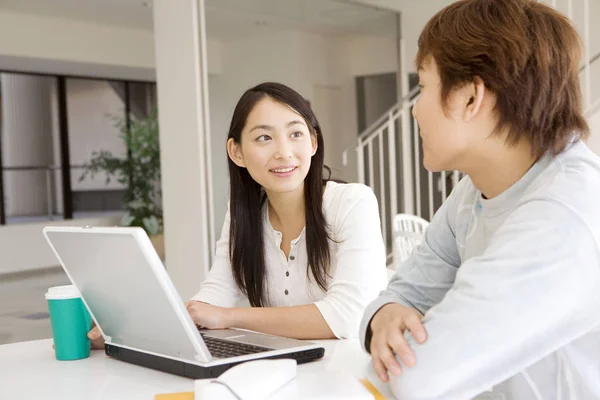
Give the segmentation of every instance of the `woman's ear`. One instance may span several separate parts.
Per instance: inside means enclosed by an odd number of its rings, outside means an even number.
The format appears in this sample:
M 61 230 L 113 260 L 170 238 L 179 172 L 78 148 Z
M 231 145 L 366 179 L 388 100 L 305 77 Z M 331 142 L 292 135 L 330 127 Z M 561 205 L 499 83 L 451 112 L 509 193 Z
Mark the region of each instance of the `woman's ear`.
M 245 165 L 243 157 L 240 146 L 240 144 L 235 142 L 233 138 L 229 138 L 227 142 L 227 152 L 229 157 L 236 165 L 245 169 Z
M 318 148 L 317 133 L 313 133 L 309 136 L 311 136 L 312 152 L 312 156 L 314 156 L 316 153 Z

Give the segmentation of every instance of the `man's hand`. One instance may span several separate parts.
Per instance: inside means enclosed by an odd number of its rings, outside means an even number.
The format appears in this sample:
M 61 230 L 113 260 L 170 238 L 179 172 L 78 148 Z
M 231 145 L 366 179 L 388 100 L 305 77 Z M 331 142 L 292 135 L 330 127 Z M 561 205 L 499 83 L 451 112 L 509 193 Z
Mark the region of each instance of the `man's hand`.
M 396 358 L 397 355 L 406 366 L 410 367 L 414 366 L 416 362 L 414 354 L 404 337 L 404 331 L 409 330 L 418 343 L 424 343 L 427 337 L 426 332 L 421 322 L 422 315 L 416 310 L 397 304 L 388 304 L 384 306 L 375 314 L 370 323 L 372 333 L 371 340 L 370 349 L 372 357 L 372 364 L 380 379 L 384 382 L 388 381 L 387 370 L 397 377 L 401 374 L 402 370 Z
M 231 322 L 229 316 L 229 309 L 215 306 L 205 303 L 197 301 L 190 301 L 185 303 L 186 307 L 194 322 L 198 327 L 209 329 L 225 329 L 231 327 Z

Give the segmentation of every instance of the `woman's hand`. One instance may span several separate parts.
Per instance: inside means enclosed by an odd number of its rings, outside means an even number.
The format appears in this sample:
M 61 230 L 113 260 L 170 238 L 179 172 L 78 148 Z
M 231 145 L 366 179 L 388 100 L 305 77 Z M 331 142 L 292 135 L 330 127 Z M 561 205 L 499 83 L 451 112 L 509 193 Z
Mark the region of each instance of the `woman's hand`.
M 88 332 L 87 337 L 90 339 L 91 343 L 91 348 L 94 349 L 104 349 L 104 340 L 97 326 L 94 324 L 91 330 Z
M 185 303 L 186 307 L 194 322 L 199 328 L 214 329 L 225 329 L 231 327 L 232 323 L 230 320 L 230 309 L 220 307 L 197 301 L 190 301 Z

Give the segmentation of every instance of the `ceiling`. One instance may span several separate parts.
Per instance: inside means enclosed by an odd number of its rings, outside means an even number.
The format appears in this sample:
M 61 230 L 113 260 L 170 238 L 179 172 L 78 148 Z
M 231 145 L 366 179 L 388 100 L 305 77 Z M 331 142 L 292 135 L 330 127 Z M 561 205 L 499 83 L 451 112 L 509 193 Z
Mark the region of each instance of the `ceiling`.
M 207 32 L 208 37 L 223 40 L 231 40 L 270 30 L 283 30 L 294 29 L 335 35 L 354 34 L 395 35 L 396 23 L 395 15 L 389 11 L 338 0 L 205 0 L 206 10 Z M 152 1 L 133 0 L 0 0 L 0 9 L 38 15 L 74 19 L 123 27 L 152 30 L 152 9 L 146 5 Z

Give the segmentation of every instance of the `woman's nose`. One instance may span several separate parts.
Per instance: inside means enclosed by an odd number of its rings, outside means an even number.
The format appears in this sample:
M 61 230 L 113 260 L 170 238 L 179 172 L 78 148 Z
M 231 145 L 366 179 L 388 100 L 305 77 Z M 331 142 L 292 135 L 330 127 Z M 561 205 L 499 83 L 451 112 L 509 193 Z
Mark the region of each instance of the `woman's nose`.
M 290 145 L 286 143 L 279 143 L 277 149 L 276 154 L 276 158 L 282 159 L 291 158 L 293 153 Z

